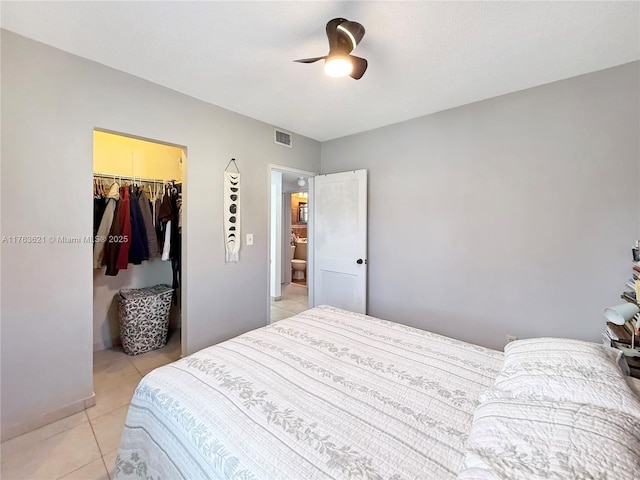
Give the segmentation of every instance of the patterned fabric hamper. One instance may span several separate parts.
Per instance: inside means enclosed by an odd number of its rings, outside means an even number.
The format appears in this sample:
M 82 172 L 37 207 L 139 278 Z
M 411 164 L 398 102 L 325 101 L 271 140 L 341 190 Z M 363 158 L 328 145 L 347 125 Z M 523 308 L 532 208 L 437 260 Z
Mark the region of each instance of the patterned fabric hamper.
M 151 287 L 136 289 L 121 289 L 119 293 L 120 298 L 119 309 L 120 334 L 124 351 L 129 355 L 135 355 L 163 347 L 166 343 L 167 339 L 170 311 L 173 289 L 167 285 L 162 284 Z

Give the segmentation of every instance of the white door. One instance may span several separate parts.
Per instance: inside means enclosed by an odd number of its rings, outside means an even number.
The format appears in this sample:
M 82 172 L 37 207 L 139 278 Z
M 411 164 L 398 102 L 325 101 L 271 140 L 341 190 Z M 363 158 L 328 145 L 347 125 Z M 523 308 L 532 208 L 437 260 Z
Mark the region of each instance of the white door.
M 313 293 L 315 306 L 325 304 L 360 313 L 366 313 L 367 279 L 367 170 L 358 170 L 314 177 L 314 199 L 313 203 L 314 215 L 314 286 Z

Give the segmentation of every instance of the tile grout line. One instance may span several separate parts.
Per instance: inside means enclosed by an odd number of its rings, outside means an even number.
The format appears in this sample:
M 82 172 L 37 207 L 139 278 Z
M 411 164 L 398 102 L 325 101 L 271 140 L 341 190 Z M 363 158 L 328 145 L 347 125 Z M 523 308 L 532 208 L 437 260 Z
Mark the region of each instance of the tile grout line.
M 85 409 L 83 412 L 91 429 L 92 429 L 92 433 L 100 454 L 100 458 L 102 458 L 101 453 L 100 447 L 98 443 L 97 438 L 94 431 Z M 80 466 L 76 469 L 66 473 L 60 477 L 58 477 L 58 480 L 79 470 L 96 461 L 98 459 L 95 459 L 85 464 Z
M 98 441 L 93 424 L 92 423 L 90 418 L 89 420 L 88 418 L 90 427 L 94 436 L 95 441 L 99 451 L 101 457 L 103 456 L 102 449 Z M 97 417 L 95 418 L 100 418 L 98 417 Z M 86 415 L 86 410 L 85 413 Z
M 88 420 L 90 424 L 100 452 L 102 461 L 107 473 L 109 479 L 112 480 L 110 468 L 107 466 L 105 456 L 108 455 L 114 451 L 117 451 L 119 447 L 109 452 L 103 453 L 102 448 L 99 443 L 92 424 L 91 423 L 91 419 Z M 129 356 L 122 352 L 125 357 L 134 368 L 136 371 L 135 375 L 139 376 L 140 381 L 145 375 L 144 372 L 140 370 L 133 361 L 131 356 Z M 94 420 L 99 418 L 123 407 L 119 407 L 109 412 L 105 413 L 94 418 Z M 151 368 L 153 369 L 171 362 L 175 360 L 169 360 L 169 361 L 158 366 Z M 122 406 L 127 406 L 129 403 L 125 405 Z M 134 374 L 129 375 L 133 376 Z
M 112 480 L 111 472 L 106 463 L 105 456 L 113 451 L 105 453 L 103 453 L 102 447 L 101 447 L 96 435 L 95 430 L 90 418 L 89 418 L 85 409 L 85 415 L 87 416 L 89 424 L 93 434 L 100 453 L 100 458 L 105 469 L 107 474 L 107 479 Z M 140 376 L 142 378 L 140 373 L 131 360 L 128 359 L 136 371 L 136 375 Z M 94 418 L 94 420 L 102 416 L 107 414 L 105 413 Z M 119 407 L 107 413 L 110 413 L 122 407 Z M 133 374 L 129 376 L 133 376 Z
M 102 455 L 101 458 L 106 471 L 107 471 L 107 476 L 109 480 L 112 480 L 111 476 L 111 472 L 107 466 L 106 463 L 105 459 L 105 455 Z M 114 466 L 115 468 L 115 465 Z

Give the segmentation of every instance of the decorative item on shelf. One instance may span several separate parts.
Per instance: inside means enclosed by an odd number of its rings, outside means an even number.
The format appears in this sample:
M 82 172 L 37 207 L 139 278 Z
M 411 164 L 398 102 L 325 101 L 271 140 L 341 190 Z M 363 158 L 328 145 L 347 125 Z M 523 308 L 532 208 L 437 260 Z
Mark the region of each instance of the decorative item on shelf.
M 613 324 L 623 326 L 629 321 L 631 324 L 631 343 L 630 347 L 623 346 L 619 342 L 616 346 L 628 357 L 640 357 L 640 351 L 636 348 L 635 341 L 636 330 L 638 329 L 638 324 L 633 324 L 634 317 L 640 312 L 640 308 L 634 303 L 626 303 L 610 307 L 609 307 L 604 310 L 604 314 L 607 320 Z

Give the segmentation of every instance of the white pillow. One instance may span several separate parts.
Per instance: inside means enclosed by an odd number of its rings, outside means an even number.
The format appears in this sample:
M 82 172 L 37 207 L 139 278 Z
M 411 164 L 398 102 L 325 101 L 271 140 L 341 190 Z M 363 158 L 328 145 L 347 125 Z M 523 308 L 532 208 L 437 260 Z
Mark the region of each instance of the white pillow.
M 568 402 L 544 401 L 523 397 L 514 397 L 506 392 L 493 391 L 483 394 L 474 416 L 458 480 L 487 480 L 492 479 L 529 480 L 541 478 L 568 479 L 603 479 L 628 480 L 637 479 L 640 462 L 640 418 L 597 406 Z
M 640 417 L 640 400 L 629 388 L 618 366 L 618 351 L 598 344 L 579 340 L 554 338 L 536 338 L 515 341 L 506 345 L 503 367 L 493 383 L 496 389 L 511 392 L 515 395 L 560 401 L 564 400 L 584 404 L 597 405 Z

